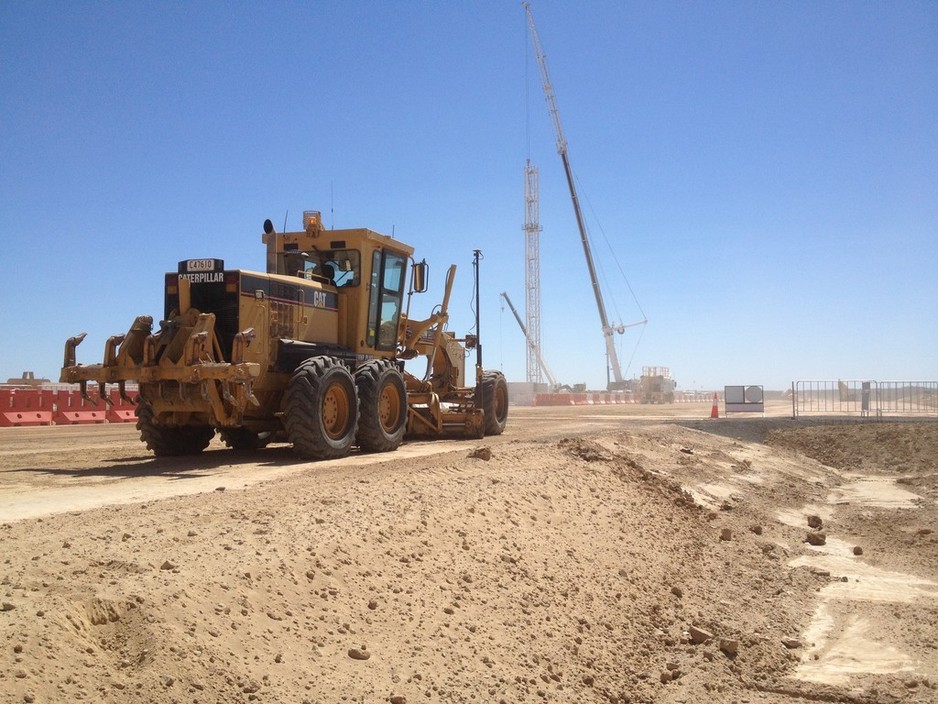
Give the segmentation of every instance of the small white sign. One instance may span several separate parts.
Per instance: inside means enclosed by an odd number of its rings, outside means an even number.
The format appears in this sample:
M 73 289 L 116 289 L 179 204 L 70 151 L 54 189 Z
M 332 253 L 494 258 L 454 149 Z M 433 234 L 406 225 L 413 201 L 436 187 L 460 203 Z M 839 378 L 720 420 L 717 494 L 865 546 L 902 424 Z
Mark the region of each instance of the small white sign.
M 724 386 L 725 413 L 738 412 L 760 412 L 764 414 L 764 394 L 762 385 L 751 385 L 747 386 Z

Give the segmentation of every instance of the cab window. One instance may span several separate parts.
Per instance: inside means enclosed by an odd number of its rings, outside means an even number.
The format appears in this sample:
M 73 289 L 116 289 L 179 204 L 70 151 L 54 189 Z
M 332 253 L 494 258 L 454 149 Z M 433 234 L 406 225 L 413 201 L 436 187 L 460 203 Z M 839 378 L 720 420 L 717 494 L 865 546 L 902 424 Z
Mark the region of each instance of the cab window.
M 356 250 L 337 250 L 328 253 L 324 266 L 332 272 L 332 279 L 337 287 L 356 286 L 360 283 L 361 275 L 360 252 Z
M 361 279 L 361 256 L 359 250 L 333 250 L 335 251 L 289 252 L 282 254 L 283 262 L 281 269 L 289 275 L 293 275 L 308 279 L 331 283 L 338 287 L 357 286 Z

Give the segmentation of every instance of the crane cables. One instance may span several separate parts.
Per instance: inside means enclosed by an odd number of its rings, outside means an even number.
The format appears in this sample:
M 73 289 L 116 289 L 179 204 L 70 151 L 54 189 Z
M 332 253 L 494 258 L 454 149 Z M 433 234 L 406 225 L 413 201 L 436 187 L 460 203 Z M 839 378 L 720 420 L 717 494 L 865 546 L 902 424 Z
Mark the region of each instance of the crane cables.
M 623 318 L 619 310 L 618 302 L 615 295 L 609 295 L 616 318 L 620 321 L 619 325 L 612 325 L 621 335 L 628 328 L 641 327 L 641 331 L 635 342 L 623 375 L 627 375 L 638 349 L 645 331 L 648 321 L 647 315 L 643 309 L 607 235 L 589 198 L 588 194 L 584 193 L 584 197 L 593 220 L 602 235 L 602 239 L 631 297 L 641 316 L 641 320 L 628 323 L 622 323 Z M 602 264 L 603 258 L 599 257 L 597 262 L 601 281 L 601 287 L 609 294 L 613 294 L 615 290 L 610 284 Z M 592 241 L 592 229 L 587 225 L 587 237 Z M 579 186 L 580 180 L 571 167 L 575 180 Z

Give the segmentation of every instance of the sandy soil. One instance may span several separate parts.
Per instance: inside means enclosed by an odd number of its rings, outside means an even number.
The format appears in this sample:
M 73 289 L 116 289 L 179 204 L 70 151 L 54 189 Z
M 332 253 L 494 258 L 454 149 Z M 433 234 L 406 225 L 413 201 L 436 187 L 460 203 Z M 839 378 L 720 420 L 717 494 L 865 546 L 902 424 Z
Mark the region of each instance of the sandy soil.
M 709 406 L 676 406 L 513 409 L 505 435 L 480 441 L 416 442 L 386 455 L 356 455 L 336 462 L 299 463 L 284 446 L 242 456 L 215 444 L 199 458 L 158 460 L 148 456 L 131 426 L 0 430 L 0 643 L 0 702 L 541 702 L 938 702 L 938 423 L 792 421 L 783 416 L 708 420 Z

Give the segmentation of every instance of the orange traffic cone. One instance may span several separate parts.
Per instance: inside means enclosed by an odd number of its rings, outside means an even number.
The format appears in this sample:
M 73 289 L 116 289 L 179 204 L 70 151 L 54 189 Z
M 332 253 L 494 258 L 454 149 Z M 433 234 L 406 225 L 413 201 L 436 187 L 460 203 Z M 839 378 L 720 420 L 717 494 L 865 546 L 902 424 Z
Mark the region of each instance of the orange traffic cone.
M 718 395 L 715 391 L 713 397 L 713 403 L 710 418 L 719 418 L 718 401 Z

